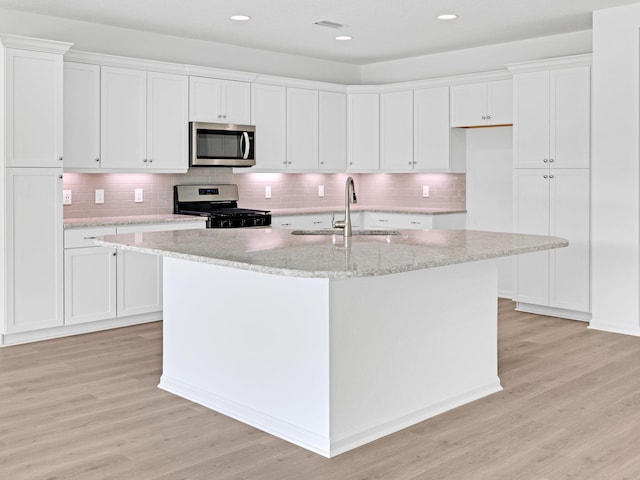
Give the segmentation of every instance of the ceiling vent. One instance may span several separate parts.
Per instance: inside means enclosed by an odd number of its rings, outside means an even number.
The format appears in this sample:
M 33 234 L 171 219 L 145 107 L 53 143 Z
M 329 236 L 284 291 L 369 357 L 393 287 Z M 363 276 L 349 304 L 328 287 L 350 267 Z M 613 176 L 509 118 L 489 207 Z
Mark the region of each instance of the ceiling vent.
M 321 20 L 323 21 L 314 22 L 315 25 L 331 28 L 338 29 L 346 27 L 347 25 L 325 20 Z

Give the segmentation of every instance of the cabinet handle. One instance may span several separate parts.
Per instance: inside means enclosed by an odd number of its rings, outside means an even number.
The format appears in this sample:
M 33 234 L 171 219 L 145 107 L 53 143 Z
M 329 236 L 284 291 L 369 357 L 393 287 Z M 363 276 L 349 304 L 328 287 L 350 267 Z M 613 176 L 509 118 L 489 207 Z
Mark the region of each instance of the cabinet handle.
M 413 162 L 409 161 L 408 163 L 409 165 L 413 165 Z
M 489 115 L 488 114 L 487 119 L 491 119 L 491 116 Z
M 143 162 L 146 163 L 149 161 L 147 159 L 143 159 Z
M 415 165 L 418 163 L 415 161 L 413 161 L 412 164 Z
M 283 223 L 280 225 L 285 226 L 291 226 L 291 223 Z
M 117 257 L 117 252 L 114 252 L 112 255 L 115 257 L 116 255 Z
M 414 221 L 409 222 L 414 225 L 420 225 L 421 223 L 422 222 Z
M 313 224 L 320 224 L 324 222 L 321 221 L 313 221 Z
M 89 236 L 87 237 L 83 237 L 83 239 L 88 240 L 94 239 L 97 237 L 95 236 Z
M 546 159 L 543 159 L 544 164 L 545 163 L 548 163 L 548 159 L 544 158 Z
M 290 161 L 287 162 L 289 165 L 293 163 Z
M 548 175 L 544 175 L 543 178 L 547 179 L 548 177 Z
M 482 116 L 482 119 L 485 120 L 488 118 L 486 116 Z
M 549 175 L 549 178 L 552 179 L 554 178 L 554 175 Z
M 379 219 L 379 222 L 383 223 L 387 223 L 389 221 L 386 219 Z
M 100 162 L 100 158 L 96 158 L 95 161 L 99 163 Z
M 283 164 L 286 165 L 287 163 L 287 161 L 284 161 Z
M 553 157 L 552 159 L 551 157 L 549 160 L 550 163 L 553 163 L 554 161 Z
M 59 161 L 63 161 L 63 156 L 59 156 L 58 159 Z
M 153 162 L 153 159 L 149 159 L 148 162 L 151 163 Z
M 349 165 L 353 165 L 353 162 L 349 162 Z
M 63 174 L 59 175 L 59 179 L 63 179 L 63 175 L 61 175 Z
M 324 162 L 322 161 L 320 161 L 320 165 L 324 165 Z

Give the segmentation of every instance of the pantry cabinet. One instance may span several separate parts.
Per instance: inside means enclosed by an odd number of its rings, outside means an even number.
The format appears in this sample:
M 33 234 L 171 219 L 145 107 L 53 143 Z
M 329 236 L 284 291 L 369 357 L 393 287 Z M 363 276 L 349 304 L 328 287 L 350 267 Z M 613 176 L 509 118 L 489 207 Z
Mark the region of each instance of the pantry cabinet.
M 189 76 L 189 121 L 196 121 L 218 123 L 250 124 L 251 114 L 250 104 L 251 94 L 251 84 L 247 82 L 235 81 L 193 76 Z
M 108 169 L 115 169 L 123 171 L 151 169 L 155 170 L 185 172 L 188 167 L 188 132 L 186 127 L 188 115 L 188 81 L 186 76 L 112 67 L 101 67 L 101 167 Z
M 451 127 L 463 127 L 509 125 L 513 124 L 513 114 L 512 83 L 510 79 L 486 82 L 451 86 Z
M 62 167 L 63 155 L 63 54 L 34 50 L 41 48 L 42 41 L 28 42 L 27 49 L 11 48 L 4 48 L 4 75 L 5 123 L 6 140 L 4 165 L 8 167 Z M 52 41 L 51 50 L 59 49 L 66 51 L 70 45 Z M 3 44 L 14 45 L 14 39 L 9 36 L 2 36 Z
M 351 93 L 347 94 L 348 102 L 348 121 L 347 130 L 348 160 L 347 171 L 375 171 L 379 169 L 380 163 L 380 152 L 379 148 L 380 136 L 380 126 L 379 93 Z
M 589 235 L 589 169 L 516 169 L 514 173 L 515 203 L 515 229 L 516 233 L 558 236 L 569 240 L 569 246 L 559 249 L 522 255 L 515 257 L 514 299 L 524 310 L 529 309 L 524 304 L 581 312 L 589 312 L 590 262 Z
M 589 168 L 590 159 L 590 66 L 575 66 L 565 68 L 519 73 L 514 76 L 514 90 L 515 116 L 513 136 L 514 142 L 514 159 L 516 168 L 544 168 L 548 165 L 553 168 Z
M 283 170 L 286 166 L 287 159 L 286 150 L 287 113 L 286 106 L 286 88 L 281 86 L 254 83 L 251 87 L 251 123 L 256 126 L 256 166 L 249 169 L 253 171 L 268 170 L 266 171 Z
M 318 169 L 318 149 L 319 145 L 318 134 L 318 91 L 314 90 L 294 88 L 287 88 L 286 122 L 287 126 L 286 136 L 287 140 L 286 159 L 286 169 L 301 171 L 313 171 Z
M 3 273 L 6 296 L 4 333 L 16 333 L 59 326 L 63 325 L 63 299 L 62 172 L 61 168 L 6 168 L 5 203 L 6 220 L 4 260 L 6 269 Z

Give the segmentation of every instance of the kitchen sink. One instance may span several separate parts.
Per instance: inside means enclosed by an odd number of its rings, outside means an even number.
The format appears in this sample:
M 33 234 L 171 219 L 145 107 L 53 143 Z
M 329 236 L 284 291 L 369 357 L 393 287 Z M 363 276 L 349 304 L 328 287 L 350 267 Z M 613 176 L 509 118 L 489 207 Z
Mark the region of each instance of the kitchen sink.
M 291 235 L 343 235 L 344 231 L 340 228 L 328 228 L 326 229 L 292 230 Z M 374 229 L 352 229 L 352 236 L 367 235 L 400 235 L 400 232 L 396 230 Z

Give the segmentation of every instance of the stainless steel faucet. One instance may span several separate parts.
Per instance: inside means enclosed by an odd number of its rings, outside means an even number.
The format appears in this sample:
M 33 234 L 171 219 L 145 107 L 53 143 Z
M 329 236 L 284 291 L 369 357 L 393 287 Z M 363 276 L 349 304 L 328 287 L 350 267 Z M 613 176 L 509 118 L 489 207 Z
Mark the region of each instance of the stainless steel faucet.
M 345 184 L 345 216 L 344 220 L 337 220 L 333 221 L 333 228 L 343 228 L 343 233 L 344 237 L 352 237 L 352 226 L 350 214 L 350 204 L 357 204 L 357 199 L 355 191 L 355 187 L 354 182 L 352 177 L 347 177 Z

